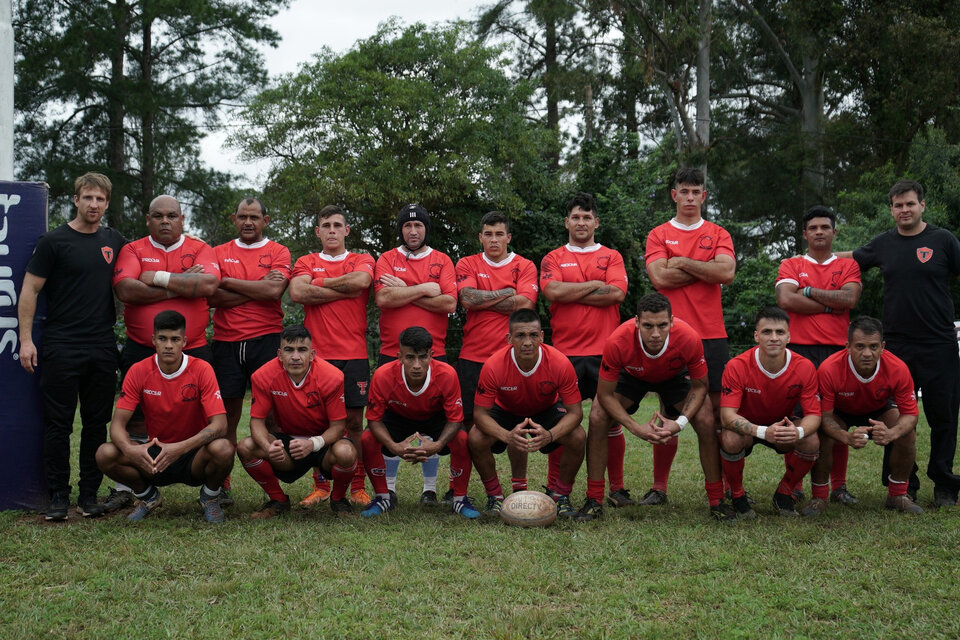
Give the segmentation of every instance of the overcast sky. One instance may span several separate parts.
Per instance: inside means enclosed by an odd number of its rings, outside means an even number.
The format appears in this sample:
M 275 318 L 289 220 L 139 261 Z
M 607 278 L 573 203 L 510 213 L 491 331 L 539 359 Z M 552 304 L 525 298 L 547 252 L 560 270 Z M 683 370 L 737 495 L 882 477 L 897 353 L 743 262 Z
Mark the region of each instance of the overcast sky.
M 357 40 L 373 36 L 379 24 L 396 15 L 405 24 L 420 22 L 431 23 L 462 19 L 475 19 L 480 7 L 492 5 L 493 0 L 413 0 L 404 2 L 393 0 L 355 0 L 346 2 L 327 0 L 294 0 L 288 9 L 280 13 L 271 20 L 271 25 L 283 39 L 276 49 L 268 48 L 264 50 L 269 76 L 296 71 L 299 65 L 307 61 L 324 46 L 338 52 L 347 51 Z M 259 187 L 266 170 L 266 164 L 250 165 L 241 162 L 234 151 L 223 147 L 226 134 L 218 133 L 207 137 L 202 146 L 202 157 L 207 164 L 216 169 L 247 175 L 254 186 Z

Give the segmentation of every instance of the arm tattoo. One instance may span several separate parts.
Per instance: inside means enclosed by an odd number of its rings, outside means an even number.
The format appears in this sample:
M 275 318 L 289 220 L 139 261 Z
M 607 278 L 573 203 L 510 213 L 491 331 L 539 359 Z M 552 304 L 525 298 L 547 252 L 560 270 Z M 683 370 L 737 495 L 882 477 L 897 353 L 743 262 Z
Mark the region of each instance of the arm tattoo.
M 837 303 L 842 303 L 847 304 L 851 303 L 853 294 L 851 291 L 839 290 L 833 290 L 817 289 L 812 292 L 811 298 L 827 306 L 832 306 Z
M 471 304 L 478 305 L 503 297 L 505 293 L 504 290 L 489 291 L 485 291 L 473 288 L 466 288 L 462 290 L 461 294 L 465 301 Z
M 751 430 L 751 423 L 744 418 L 738 417 L 730 424 L 730 429 L 735 432 L 742 435 L 752 435 Z
M 198 433 L 201 438 L 200 446 L 206 445 L 216 438 L 216 434 L 212 427 L 208 426 Z
M 512 295 L 498 302 L 492 306 L 492 308 L 501 311 L 513 311 L 517 307 Z

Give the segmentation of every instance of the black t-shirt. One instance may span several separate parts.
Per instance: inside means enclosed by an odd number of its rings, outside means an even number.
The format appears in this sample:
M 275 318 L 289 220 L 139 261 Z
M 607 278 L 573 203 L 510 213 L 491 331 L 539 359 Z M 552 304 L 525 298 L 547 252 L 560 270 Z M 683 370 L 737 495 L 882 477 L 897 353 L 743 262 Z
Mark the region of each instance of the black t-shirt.
M 44 327 L 43 344 L 63 344 L 100 346 L 116 344 L 113 328 L 116 321 L 116 312 L 112 287 L 113 269 L 119 252 L 127 241 L 117 230 L 102 226 L 94 233 L 80 233 L 66 223 L 41 236 L 27 267 L 29 273 L 46 279 L 42 291 L 47 301 L 47 317 Z
M 948 231 L 928 223 L 923 231 L 915 236 L 903 236 L 895 229 L 880 234 L 864 246 L 854 251 L 853 256 L 863 271 L 879 266 L 884 280 L 883 319 L 885 339 L 889 341 L 924 344 L 951 344 L 955 349 L 954 306 L 950 289 L 951 279 L 960 273 L 960 241 Z

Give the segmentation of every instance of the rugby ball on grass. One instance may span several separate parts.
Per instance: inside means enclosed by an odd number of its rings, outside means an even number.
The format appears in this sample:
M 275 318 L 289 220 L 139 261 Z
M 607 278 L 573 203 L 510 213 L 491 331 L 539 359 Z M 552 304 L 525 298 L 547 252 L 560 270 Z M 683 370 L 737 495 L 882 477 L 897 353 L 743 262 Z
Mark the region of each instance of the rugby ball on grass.
M 542 492 L 526 490 L 513 493 L 504 499 L 500 513 L 502 520 L 508 524 L 523 527 L 540 527 L 549 525 L 556 519 L 558 512 L 556 504 L 552 498 Z

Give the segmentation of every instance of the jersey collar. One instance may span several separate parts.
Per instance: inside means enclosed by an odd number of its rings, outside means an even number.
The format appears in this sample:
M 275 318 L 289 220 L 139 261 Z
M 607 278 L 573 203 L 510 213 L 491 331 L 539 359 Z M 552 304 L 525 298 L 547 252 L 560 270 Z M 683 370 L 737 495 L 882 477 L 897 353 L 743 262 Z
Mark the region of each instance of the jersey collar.
M 152 237 L 148 235 L 147 237 L 151 245 L 155 248 L 162 251 L 166 252 L 170 252 L 180 248 L 185 241 L 186 237 L 185 235 L 181 235 L 180 239 L 169 247 L 167 247 L 155 241 Z
M 182 364 L 176 371 L 170 374 L 164 373 L 159 364 L 159 358 L 158 354 L 154 354 L 154 360 L 158 370 L 163 378 L 169 380 L 175 379 L 185 371 L 187 367 L 188 359 L 191 357 L 184 353 L 182 356 Z
M 400 363 L 401 377 L 407 390 L 412 396 L 417 397 L 423 394 L 429 387 L 432 377 L 432 362 L 430 363 L 423 385 L 419 391 L 413 391 L 408 385 L 402 362 Z
M 847 359 L 850 370 L 859 382 L 864 383 L 870 383 L 879 375 L 882 358 L 878 359 L 876 368 L 872 375 L 868 378 L 862 377 L 857 371 L 852 360 L 852 358 L 848 353 Z
M 757 366 L 764 375 L 771 379 L 776 379 L 785 372 L 786 372 L 789 367 L 792 357 L 792 353 L 788 348 L 786 351 L 786 362 L 784 366 L 780 371 L 773 373 L 766 370 L 761 364 L 759 354 L 759 347 L 754 347 L 754 358 Z
M 234 240 L 237 247 L 243 249 L 257 249 L 261 248 L 266 245 L 270 241 L 266 238 L 262 238 L 261 241 L 249 244 L 243 243 L 239 238 Z
M 349 255 L 349 251 L 345 251 L 342 253 L 335 256 L 326 253 L 322 251 L 318 252 L 318 256 L 323 260 L 330 262 L 337 262 L 345 260 L 348 255 Z
M 582 247 L 576 246 L 568 243 L 564 246 L 567 250 L 573 253 L 590 253 L 595 252 L 601 249 L 603 245 L 599 243 L 586 247 Z
M 284 371 L 289 379 L 294 388 L 299 389 L 303 387 L 310 375 L 312 368 L 312 362 L 308 368 L 308 369 L 300 383 L 295 383 L 288 373 Z
M 838 258 L 835 254 L 831 254 L 829 258 L 822 262 L 819 262 L 807 254 L 805 254 L 801 257 L 805 260 L 814 264 L 823 265 L 829 264 L 838 259 Z
M 530 377 L 537 371 L 543 359 L 543 348 L 541 345 L 538 350 L 538 358 L 536 363 L 530 371 L 526 372 L 521 369 L 515 358 L 515 350 L 511 346 L 510 353 L 511 359 L 519 372 L 525 377 Z
M 426 251 L 420 254 L 415 255 L 411 253 L 409 249 L 404 246 L 397 247 L 397 251 L 407 258 L 407 260 L 419 260 L 425 258 L 431 254 L 433 250 L 432 247 L 427 247 Z
M 510 263 L 515 257 L 515 253 L 511 252 L 506 255 L 503 260 L 499 262 L 495 262 L 491 260 L 487 257 L 485 253 L 481 252 L 480 256 L 485 263 L 492 267 L 500 267 Z
M 669 221 L 670 225 L 680 230 L 686 231 L 690 231 L 698 229 L 704 224 L 705 220 L 701 217 L 697 222 L 691 225 L 686 225 L 680 222 L 674 218 Z
M 642 351 L 648 358 L 652 359 L 656 359 L 663 355 L 667 351 L 669 344 L 670 334 L 668 331 L 668 335 L 664 342 L 664 344 L 660 351 L 656 354 L 652 354 L 647 351 L 640 335 L 638 325 L 637 330 L 637 337 L 640 347 Z

